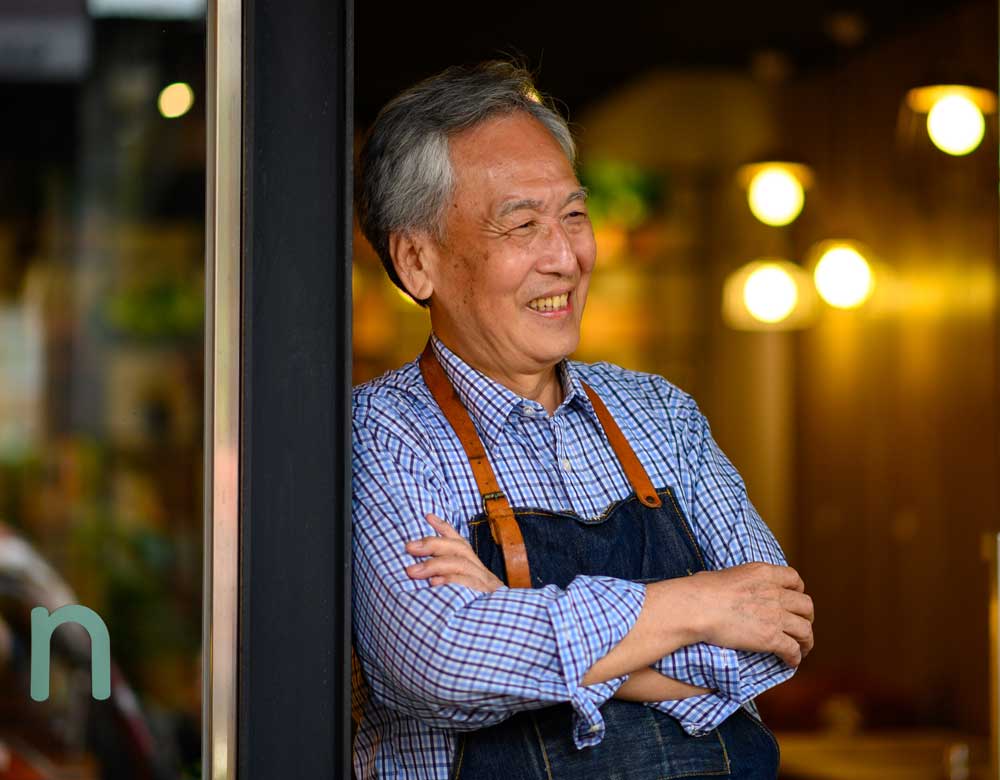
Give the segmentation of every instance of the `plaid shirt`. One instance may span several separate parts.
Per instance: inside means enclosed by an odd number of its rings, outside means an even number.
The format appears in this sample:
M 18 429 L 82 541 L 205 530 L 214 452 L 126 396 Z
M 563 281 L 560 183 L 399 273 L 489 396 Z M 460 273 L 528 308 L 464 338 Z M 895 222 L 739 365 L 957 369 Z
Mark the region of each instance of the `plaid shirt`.
M 429 392 L 415 360 L 353 390 L 353 621 L 356 652 L 354 702 L 360 723 L 353 747 L 357 778 L 447 779 L 458 732 L 490 726 L 521 710 L 570 701 L 574 711 L 572 730 L 578 748 L 598 744 L 605 734 L 600 708 L 627 678 L 586 686 L 579 684 L 586 671 L 617 644 L 632 627 L 643 605 L 644 585 L 602 576 L 577 576 L 567 588 L 500 589 L 489 595 L 451 584 L 434 586 L 409 578 L 403 568 L 416 560 L 403 549 L 406 541 L 434 534 L 424 517 L 433 511 L 469 538 L 468 522 L 482 511 L 480 496 L 463 448 Z M 712 439 L 707 421 L 689 396 L 659 376 L 626 370 L 611 364 L 564 360 L 557 366 L 565 398 L 551 418 L 539 403 L 525 399 L 473 369 L 432 336 L 437 357 L 473 420 L 501 486 L 513 506 L 541 507 L 595 518 L 632 491 L 580 382 L 587 381 L 605 402 L 656 487 L 672 486 L 710 568 L 725 568 L 753 561 L 785 564 L 782 550 L 749 501 L 741 477 Z M 775 657 L 698 644 L 680 649 L 655 664 L 664 675 L 717 692 L 680 700 L 646 704 L 675 717 L 690 735 L 705 734 L 762 691 L 790 677 L 793 670 Z

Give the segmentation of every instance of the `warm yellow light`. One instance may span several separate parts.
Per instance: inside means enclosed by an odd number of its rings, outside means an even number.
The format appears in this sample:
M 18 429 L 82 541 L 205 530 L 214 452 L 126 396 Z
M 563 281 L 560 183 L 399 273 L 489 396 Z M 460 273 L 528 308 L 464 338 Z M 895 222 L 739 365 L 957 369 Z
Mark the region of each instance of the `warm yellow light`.
M 808 273 L 799 265 L 778 257 L 767 257 L 747 263 L 729 273 L 724 280 L 722 294 L 722 318 L 729 327 L 744 331 L 786 331 L 808 327 L 814 322 L 818 313 L 818 297 Z
M 837 308 L 849 309 L 858 307 L 870 297 L 874 288 L 874 276 L 867 260 L 856 248 L 845 244 L 834 244 L 821 255 L 814 271 L 814 279 L 817 290 L 824 301 Z
M 955 94 L 965 96 L 975 104 L 985 115 L 991 115 L 997 111 L 997 93 L 987 88 L 958 84 L 933 84 L 916 87 L 910 90 L 907 95 L 906 102 L 911 110 L 918 113 L 928 113 L 939 100 L 943 97 Z
M 795 220 L 801 212 L 804 204 L 804 190 L 802 184 L 792 172 L 781 166 L 763 168 L 753 176 L 748 188 L 748 200 L 750 208 L 755 217 L 766 224 L 774 226 L 784 226 Z
M 785 269 L 776 264 L 765 263 L 750 274 L 745 281 L 743 291 L 743 303 L 754 318 L 764 323 L 776 323 L 786 319 L 793 311 L 798 300 L 798 290 L 794 279 Z
M 951 155 L 958 156 L 968 154 L 979 146 L 985 134 L 985 120 L 982 112 L 975 102 L 964 94 L 952 93 L 939 98 L 928 113 L 927 122 L 928 133 L 933 143 L 941 150 Z
M 192 88 L 186 83 L 178 82 L 166 86 L 160 93 L 158 100 L 158 107 L 161 115 L 167 118 L 177 118 L 188 112 L 194 103 L 194 94 Z

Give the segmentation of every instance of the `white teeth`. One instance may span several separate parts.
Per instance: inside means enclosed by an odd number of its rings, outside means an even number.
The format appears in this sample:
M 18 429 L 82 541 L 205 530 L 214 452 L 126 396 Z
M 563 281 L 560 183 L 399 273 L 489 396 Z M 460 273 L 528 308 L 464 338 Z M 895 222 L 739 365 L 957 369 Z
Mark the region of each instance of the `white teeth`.
M 537 311 L 553 311 L 565 308 L 568 302 L 568 292 L 557 296 L 539 298 L 535 299 L 528 304 L 529 307 Z

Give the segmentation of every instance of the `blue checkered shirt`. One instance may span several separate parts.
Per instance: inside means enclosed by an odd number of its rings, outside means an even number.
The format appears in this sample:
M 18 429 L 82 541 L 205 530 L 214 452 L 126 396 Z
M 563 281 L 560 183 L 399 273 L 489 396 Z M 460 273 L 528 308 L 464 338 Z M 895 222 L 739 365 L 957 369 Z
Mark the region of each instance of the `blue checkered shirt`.
M 434 534 L 424 516 L 433 511 L 469 538 L 468 522 L 482 511 L 480 495 L 462 446 L 427 388 L 415 360 L 353 390 L 353 619 L 355 651 L 354 709 L 360 722 L 353 746 L 356 777 L 447 780 L 458 733 L 498 723 L 517 711 L 570 702 L 574 711 L 571 734 L 580 749 L 601 742 L 605 732 L 600 708 L 627 678 L 582 686 L 583 674 L 625 636 L 641 611 L 645 590 L 641 584 L 609 577 L 578 575 L 567 588 L 501 589 L 487 595 L 456 584 L 437 585 L 408 577 L 404 568 L 417 560 L 403 549 L 408 540 Z M 564 360 L 557 366 L 565 398 L 551 417 L 539 403 L 524 398 L 473 369 L 432 336 L 437 357 L 473 420 L 501 486 L 513 506 L 543 507 L 595 518 L 632 491 L 580 381 L 586 381 L 604 401 L 655 485 L 672 487 L 711 569 L 755 561 L 785 564 L 780 547 L 749 501 L 741 477 L 713 440 L 706 420 L 690 397 L 661 377 L 627 370 L 612 364 Z M 752 697 L 790 677 L 793 670 L 775 657 L 698 644 L 682 648 L 654 665 L 662 674 L 715 692 L 686 699 L 647 704 L 677 719 L 687 732 L 697 736 L 717 726 L 742 705 L 752 708 Z

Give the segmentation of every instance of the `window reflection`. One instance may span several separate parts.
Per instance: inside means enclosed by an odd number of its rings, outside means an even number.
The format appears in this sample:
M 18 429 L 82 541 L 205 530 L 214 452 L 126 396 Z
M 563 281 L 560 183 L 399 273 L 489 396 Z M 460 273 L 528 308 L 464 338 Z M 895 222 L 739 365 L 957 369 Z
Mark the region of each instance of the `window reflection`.
M 204 2 L 120 2 L 47 2 L 44 15 L 33 3 L 5 4 L 0 11 L 0 99 L 3 109 L 0 142 L 0 780 L 35 778 L 200 778 L 202 523 L 202 451 L 205 120 Z M 111 697 L 103 701 L 92 698 L 90 641 L 82 627 L 67 623 L 52 635 L 49 699 L 37 703 L 31 699 L 31 609 L 42 606 L 51 612 L 67 604 L 85 605 L 103 618 L 111 637 Z M 160 110 L 165 89 L 172 87 L 171 111 Z M 190 101 L 183 112 L 176 109 L 179 96 Z

